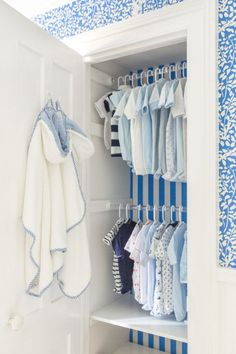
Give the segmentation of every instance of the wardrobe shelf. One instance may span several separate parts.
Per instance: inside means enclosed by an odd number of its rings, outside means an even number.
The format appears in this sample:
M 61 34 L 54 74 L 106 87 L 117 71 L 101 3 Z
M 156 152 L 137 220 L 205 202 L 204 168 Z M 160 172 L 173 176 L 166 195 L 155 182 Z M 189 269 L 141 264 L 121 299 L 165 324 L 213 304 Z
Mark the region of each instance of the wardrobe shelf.
M 144 346 L 139 345 L 131 343 L 127 343 L 126 345 L 120 348 L 111 354 L 154 354 L 152 353 L 159 354 L 164 354 L 166 353 L 158 351 L 155 349 L 151 349 Z
M 187 343 L 187 325 L 182 322 L 177 322 L 173 317 L 167 316 L 160 318 L 152 317 L 149 313 L 142 310 L 140 305 L 135 301 L 132 295 L 124 295 L 117 300 L 97 311 L 92 314 L 91 317 L 92 320 L 98 321 L 118 326 L 136 330 L 155 335 L 161 336 L 166 338 L 175 340 Z

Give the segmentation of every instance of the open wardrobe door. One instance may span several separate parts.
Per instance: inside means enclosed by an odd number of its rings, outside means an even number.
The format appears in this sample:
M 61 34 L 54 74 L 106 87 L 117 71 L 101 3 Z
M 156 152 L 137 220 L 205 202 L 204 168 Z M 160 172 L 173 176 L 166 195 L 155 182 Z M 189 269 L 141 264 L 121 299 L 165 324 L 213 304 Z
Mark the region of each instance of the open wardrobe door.
M 51 36 L 1 1 L 0 6 L 0 40 L 1 46 L 0 65 L 1 129 L 2 165 L 0 179 L 1 211 L 0 233 L 1 237 L 0 260 L 0 277 L 1 281 L 0 302 L 0 346 L 5 354 L 21 353 L 28 354 L 48 354 L 83 353 L 84 322 L 84 311 L 83 296 L 79 297 L 76 301 L 67 299 L 58 288 L 58 284 L 54 284 L 44 291 L 48 284 L 48 278 L 41 289 L 35 289 L 35 284 L 31 282 L 27 283 L 26 274 L 31 269 L 34 275 L 39 276 L 35 264 L 31 264 L 31 256 L 35 257 L 31 248 L 27 250 L 27 237 L 23 226 L 22 219 L 24 200 L 28 146 L 39 113 L 43 111 L 47 102 L 52 100 L 60 102 L 61 110 L 83 130 L 84 126 L 83 116 L 84 88 L 83 62 L 81 56 Z M 80 165 L 77 171 L 83 191 L 86 191 L 83 169 Z M 38 205 L 38 199 L 33 200 L 33 194 L 40 191 L 39 185 L 35 185 L 31 192 L 30 200 L 34 205 Z M 39 183 L 43 181 L 39 169 L 36 175 Z M 89 270 L 85 266 L 86 277 L 90 278 Z M 37 159 L 32 159 L 38 169 Z M 87 287 L 86 279 L 82 287 Z M 41 297 L 37 296 L 44 293 Z

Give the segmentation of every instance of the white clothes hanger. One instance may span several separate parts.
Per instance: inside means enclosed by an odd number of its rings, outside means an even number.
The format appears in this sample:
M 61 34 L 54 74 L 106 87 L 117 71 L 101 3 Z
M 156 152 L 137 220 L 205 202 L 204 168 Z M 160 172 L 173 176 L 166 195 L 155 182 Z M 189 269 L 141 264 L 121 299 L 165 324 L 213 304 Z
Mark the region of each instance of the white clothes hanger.
M 147 203 L 146 208 L 146 219 L 148 222 L 149 218 L 150 204 L 149 206 Z
M 165 222 L 165 217 L 166 207 L 164 204 L 162 207 L 162 222 Z
M 157 208 L 156 205 L 154 205 L 153 210 L 153 219 L 155 223 L 157 220 L 157 214 L 156 216 L 157 212 Z
M 174 221 L 173 216 L 174 210 L 175 212 L 175 207 L 173 206 L 171 206 L 170 211 L 170 220 L 172 224 Z

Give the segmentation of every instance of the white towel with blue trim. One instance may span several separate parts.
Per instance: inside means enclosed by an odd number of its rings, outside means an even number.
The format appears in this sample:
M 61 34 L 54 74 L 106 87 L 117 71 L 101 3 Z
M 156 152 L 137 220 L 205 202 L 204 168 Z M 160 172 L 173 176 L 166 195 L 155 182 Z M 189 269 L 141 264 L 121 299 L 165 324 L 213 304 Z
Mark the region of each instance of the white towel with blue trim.
M 86 231 L 85 213 L 86 207 L 79 181 L 78 167 L 82 161 L 90 157 L 94 152 L 94 147 L 92 143 L 82 132 L 75 122 L 69 119 L 60 109 L 48 104 L 39 115 L 34 128 L 29 147 L 28 153 L 23 211 L 23 223 L 26 231 L 25 252 L 25 274 L 27 293 L 36 296 L 41 296 L 56 278 L 61 291 L 67 296 L 74 298 L 78 297 L 85 289 L 89 283 L 91 274 L 89 252 Z

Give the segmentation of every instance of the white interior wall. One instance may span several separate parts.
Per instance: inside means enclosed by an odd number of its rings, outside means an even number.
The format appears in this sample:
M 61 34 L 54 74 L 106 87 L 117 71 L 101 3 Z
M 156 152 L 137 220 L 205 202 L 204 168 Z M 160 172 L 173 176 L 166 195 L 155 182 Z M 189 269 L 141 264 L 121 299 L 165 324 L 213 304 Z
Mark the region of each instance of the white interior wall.
M 119 295 L 113 293 L 113 287 L 114 283 L 112 273 L 112 248 L 105 245 L 101 240 L 114 224 L 118 217 L 118 211 L 111 210 L 106 212 L 106 202 L 112 201 L 116 203 L 121 199 L 129 199 L 129 169 L 121 159 L 122 158 L 111 157 L 110 152 L 105 149 L 103 138 L 103 127 L 104 121 L 99 116 L 94 106 L 95 102 L 112 88 L 109 84 L 109 76 L 100 72 L 92 70 L 90 112 L 91 132 L 91 136 L 95 146 L 95 155 L 91 158 L 90 165 L 90 214 L 89 218 L 90 230 L 90 239 L 92 266 L 92 280 L 90 288 L 90 309 L 91 313 L 118 298 Z M 128 341 L 128 330 L 92 321 L 90 329 L 90 354 L 110 354 L 124 343 Z M 112 63 L 108 67 L 108 71 L 116 65 Z

